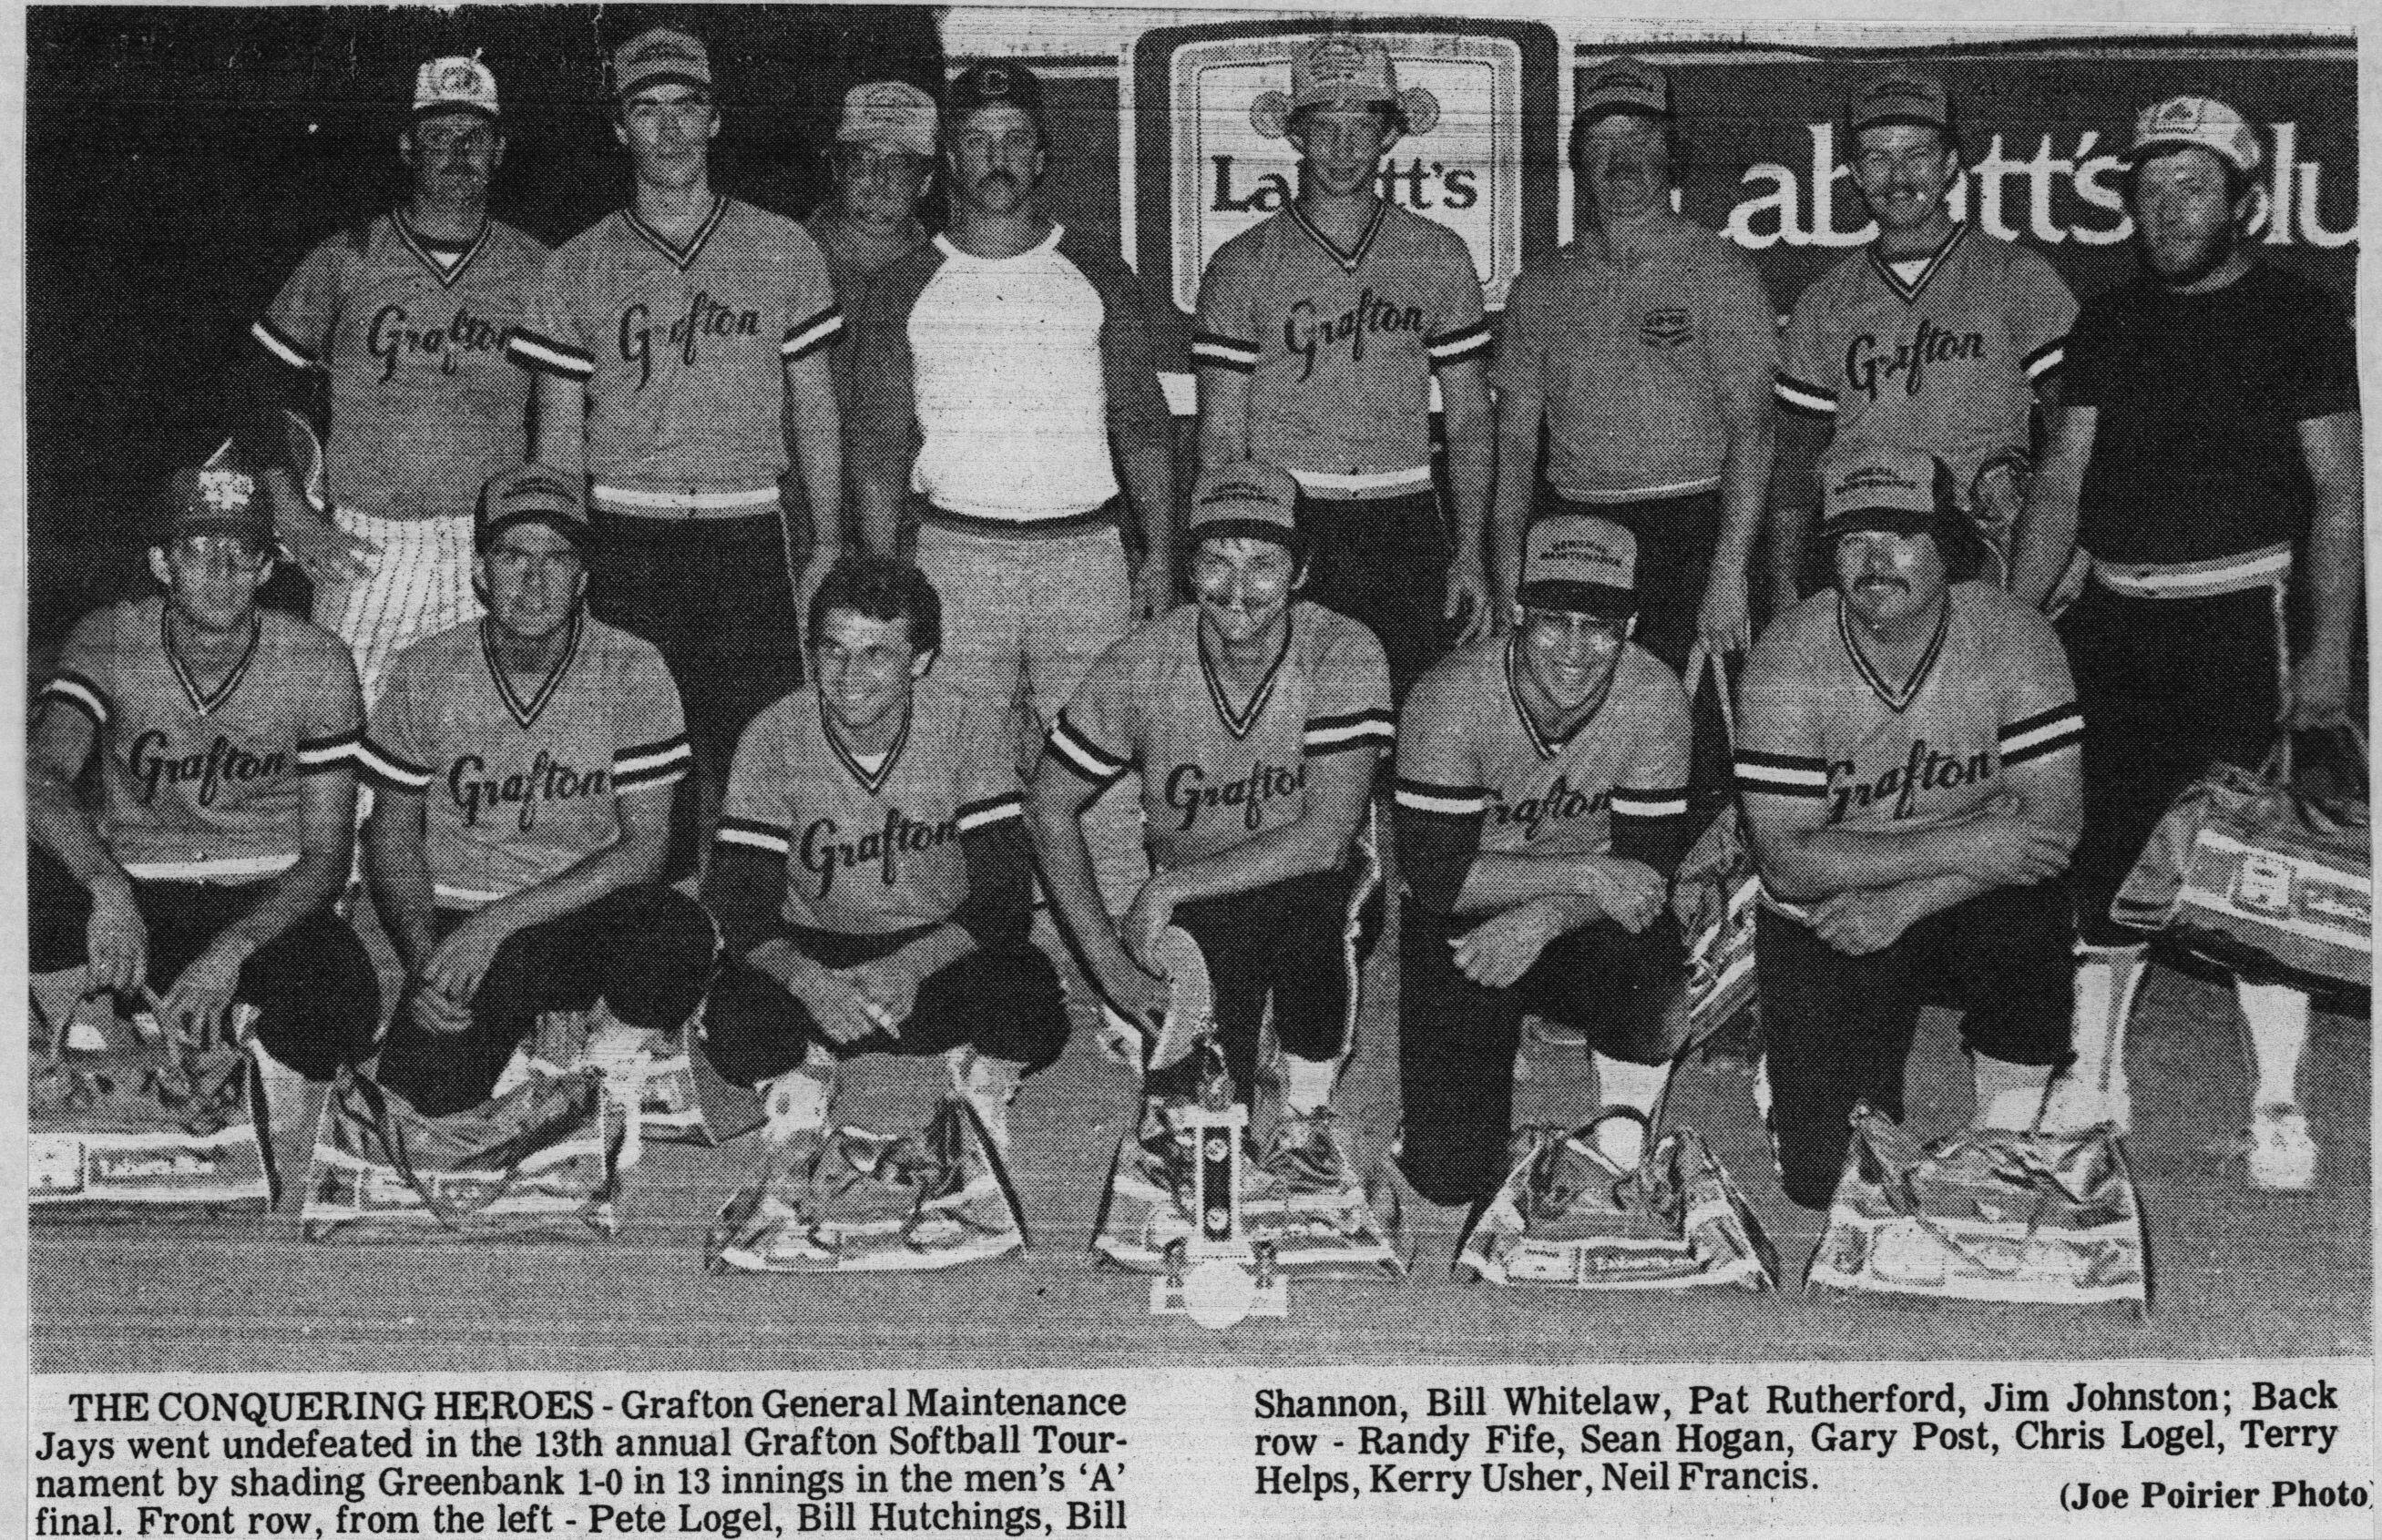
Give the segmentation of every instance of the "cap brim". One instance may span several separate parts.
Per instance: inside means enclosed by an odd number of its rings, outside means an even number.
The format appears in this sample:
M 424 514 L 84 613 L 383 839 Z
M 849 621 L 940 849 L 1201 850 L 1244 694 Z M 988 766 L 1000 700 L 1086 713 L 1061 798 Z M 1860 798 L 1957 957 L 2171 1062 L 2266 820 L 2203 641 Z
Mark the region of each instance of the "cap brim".
M 546 524 L 569 540 L 576 549 L 585 550 L 596 544 L 594 526 L 586 519 L 552 510 L 530 509 L 487 519 L 482 526 L 478 542 L 479 548 L 485 549 L 505 532 L 521 524 L 534 522 Z
M 460 115 L 478 116 L 489 122 L 501 125 L 500 110 L 477 104 L 454 102 L 421 104 L 414 107 L 411 115 L 411 121 L 417 122 L 429 117 Z
M 663 85 L 679 85 L 694 91 L 708 92 L 714 89 L 710 80 L 674 71 L 662 71 L 641 77 L 632 83 L 619 88 L 615 92 L 616 100 L 625 100 L 642 91 Z
M 2178 134 L 2152 138 L 2130 147 L 2120 156 L 2120 164 L 2130 170 L 2151 157 L 2163 153 L 2193 149 L 2201 150 L 2223 163 L 2247 174 L 2250 169 L 2223 149 L 2205 139 Z
M 1617 620 L 1627 620 L 1638 614 L 1638 597 L 1633 591 L 1607 585 L 1567 580 L 1542 580 L 1520 584 L 1516 597 L 1525 608 L 1583 614 Z
M 270 518 L 208 514 L 175 517 L 170 525 L 169 538 L 176 539 L 195 534 L 230 534 L 248 537 L 268 551 L 275 544 L 274 528 Z
M 1844 534 L 1865 532 L 1885 532 L 1906 536 L 1934 532 L 1940 516 L 1933 511 L 1922 512 L 1900 507 L 1869 507 L 1848 510 L 1825 519 L 1822 532 L 1823 540 L 1831 540 Z
M 1276 520 L 1259 518 L 1226 515 L 1197 520 L 1189 531 L 1193 544 L 1209 539 L 1247 538 L 1266 540 L 1283 545 L 1295 554 L 1303 553 L 1305 545 L 1304 536 L 1296 530 Z
M 1949 132 L 1949 123 L 1943 118 L 1912 112 L 1885 112 L 1860 118 L 1850 125 L 1850 132 L 1856 136 L 1871 128 L 1893 126 L 1905 126 L 1934 128 L 1941 132 Z

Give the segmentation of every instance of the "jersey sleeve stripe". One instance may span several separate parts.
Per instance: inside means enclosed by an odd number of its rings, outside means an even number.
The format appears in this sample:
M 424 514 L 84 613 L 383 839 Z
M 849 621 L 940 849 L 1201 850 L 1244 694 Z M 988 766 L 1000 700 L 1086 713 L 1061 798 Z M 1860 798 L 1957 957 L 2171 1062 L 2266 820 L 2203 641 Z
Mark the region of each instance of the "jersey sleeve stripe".
M 1613 815 L 1652 819 L 1685 815 L 1687 809 L 1687 788 L 1678 787 L 1655 788 L 1615 788 L 1612 793 L 1611 809 Z
M 1018 795 L 1012 793 L 969 804 L 959 809 L 955 817 L 956 832 L 964 834 L 1009 820 L 1023 820 L 1023 802 Z
M 1353 714 L 1311 719 L 1304 727 L 1303 747 L 1308 753 L 1322 753 L 1371 745 L 1386 748 L 1395 743 L 1393 717 L 1385 710 L 1370 710 Z
M 1259 353 L 1255 347 L 1215 333 L 1199 331 L 1194 333 L 1190 350 L 1197 364 L 1219 367 L 1244 373 L 1254 373 Z
M 280 361 L 293 368 L 309 369 L 320 367 L 317 360 L 264 319 L 261 318 L 252 324 L 251 335 L 257 342 Z
M 356 757 L 363 774 L 375 784 L 406 792 L 417 792 L 427 788 L 433 776 L 427 767 L 416 765 L 366 738 L 357 744 Z
M 722 817 L 715 836 L 718 842 L 755 849 L 781 858 L 788 856 L 790 844 L 786 831 L 756 821 Z
M 787 329 L 780 348 L 781 355 L 790 360 L 799 360 L 838 340 L 843 329 L 843 320 L 839 307 L 831 306 Z
M 1426 340 L 1426 349 L 1434 365 L 1444 365 L 1486 351 L 1492 344 L 1492 336 L 1485 319 L 1470 325 Z
M 1063 711 L 1049 734 L 1050 751 L 1060 757 L 1079 775 L 1099 784 L 1105 785 L 1122 776 L 1129 766 L 1129 761 L 1118 758 L 1094 744 L 1076 728 Z
M 2060 369 L 2064 362 L 2064 348 L 2066 339 L 2065 336 L 2051 340 L 2026 355 L 2023 363 L 2024 372 L 2030 382 L 2037 382 Z
M 515 332 L 507 344 L 508 352 L 516 361 L 533 369 L 582 380 L 591 378 L 595 372 L 595 361 L 591 355 L 523 328 Z
M 359 731 L 324 738 L 300 740 L 297 746 L 297 763 L 301 775 L 310 775 L 338 770 L 349 766 L 357 761 L 362 739 Z
M 2071 703 L 2053 710 L 2003 727 L 1998 736 L 1998 750 L 2005 768 L 2080 744 L 2084 724 L 2080 708 Z
M 1735 779 L 1740 790 L 1784 796 L 1824 798 L 1827 788 L 1827 763 L 1821 759 L 1766 753 L 1755 751 L 1739 751 L 1735 759 Z
M 1781 372 L 1774 376 L 1774 392 L 1778 402 L 1787 409 L 1806 415 L 1833 417 L 1837 410 L 1834 394 L 1822 387 L 1799 380 Z
M 1478 787 L 1449 787 L 1401 778 L 1395 783 L 1394 802 L 1402 810 L 1420 814 L 1455 818 L 1471 818 L 1484 816 L 1487 810 L 1487 796 L 1484 788 Z
M 60 700 L 84 712 L 97 727 L 105 728 L 112 715 L 112 703 L 104 691 L 83 676 L 69 672 L 58 674 L 47 682 L 38 693 L 41 700 Z
M 615 791 L 672 782 L 683 776 L 693 768 L 694 755 L 688 740 L 682 735 L 661 743 L 623 750 L 615 754 L 611 770 Z

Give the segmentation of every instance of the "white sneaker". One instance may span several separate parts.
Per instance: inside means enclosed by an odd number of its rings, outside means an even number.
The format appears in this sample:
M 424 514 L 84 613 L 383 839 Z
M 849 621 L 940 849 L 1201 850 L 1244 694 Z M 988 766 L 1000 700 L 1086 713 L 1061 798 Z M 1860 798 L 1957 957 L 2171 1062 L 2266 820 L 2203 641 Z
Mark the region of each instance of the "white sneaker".
M 2069 1077 L 2056 1082 L 2040 1126 L 2046 1132 L 2074 1133 L 2103 1124 L 2111 1125 L 2118 1135 L 2131 1133 L 2131 1094 L 2121 1078 L 2115 1078 L 2107 1090 L 2098 1089 Z M 2013 1126 L 2027 1127 L 2027 1121 Z
M 976 1116 L 994 1149 L 1006 1161 L 1011 1153 L 1009 1108 L 1016 1095 L 1021 1081 L 1014 1064 L 972 1053 L 958 1090 Z
M 2314 1187 L 2319 1151 L 2302 1109 L 2289 1104 L 2271 1104 L 2256 1107 L 2250 1131 L 2247 1155 L 2249 1184 L 2262 1191 L 2303 1191 Z
M 834 1094 L 834 1084 L 796 1069 L 755 1086 L 765 1115 L 764 1139 L 770 1144 L 791 1144 L 804 1136 L 820 1134 L 826 1126 Z

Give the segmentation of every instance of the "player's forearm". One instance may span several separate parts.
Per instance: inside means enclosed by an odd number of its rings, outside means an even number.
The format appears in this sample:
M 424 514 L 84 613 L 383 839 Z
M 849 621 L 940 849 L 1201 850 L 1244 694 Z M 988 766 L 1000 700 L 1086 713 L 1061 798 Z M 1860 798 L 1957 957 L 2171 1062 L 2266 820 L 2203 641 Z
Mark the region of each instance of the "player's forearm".
M 1538 396 L 1509 395 L 1502 400 L 1492 508 L 1490 552 L 1492 588 L 1500 604 L 1514 604 L 1520 578 L 1523 537 L 1536 495 L 1537 457 L 1541 408 Z
M 417 798 L 411 820 L 403 816 L 400 796 L 384 788 L 377 790 L 378 802 L 365 827 L 365 871 L 375 909 L 401 964 L 410 972 L 419 968 L 436 947 L 435 897 Z
M 1886 892 L 1908 913 L 1911 923 L 1995 890 L 1997 885 L 1965 874 L 1953 874 L 1895 885 Z
M 841 549 L 843 537 L 842 428 L 829 365 L 823 358 L 804 361 L 786 371 L 788 454 L 798 469 L 812 517 L 811 538 L 814 551 Z
M 345 884 L 350 870 L 350 840 L 341 837 L 334 849 L 308 849 L 295 865 L 272 881 L 259 904 L 223 931 L 216 943 L 232 942 L 240 947 L 243 958 L 253 955 L 302 921 L 327 907 Z
M 2084 431 L 2072 409 L 2057 415 L 2044 463 L 2038 468 L 2012 535 L 2012 593 L 2020 603 L 2038 609 L 2047 602 L 2067 568 L 2077 539 L 2081 483 L 2089 458 L 2089 438 L 2079 440 Z
M 781 935 L 766 938 L 745 954 L 745 962 L 791 994 L 800 994 L 824 971 L 823 965 L 795 947 L 792 941 Z
M 1197 430 L 1199 464 L 1205 468 L 1238 462 L 1248 456 L 1248 377 L 1227 370 L 1201 369 L 1197 376 L 1199 397 Z
M 535 418 L 533 437 L 534 459 L 570 477 L 584 474 L 584 386 L 577 380 L 542 372 L 537 374 L 534 391 Z
M 625 840 L 588 855 L 553 877 L 495 900 L 477 912 L 484 923 L 500 925 L 508 935 L 576 913 L 619 890 L 656 879 L 664 868 L 667 835 L 660 842 Z
M 1170 579 L 1169 591 L 1172 595 L 1175 552 L 1173 526 L 1176 485 L 1171 422 L 1166 427 L 1169 442 L 1137 442 L 1124 446 L 1121 461 L 1129 498 L 1137 516 L 1146 560 L 1162 561 Z
M 1496 446 L 1486 385 L 1477 366 L 1463 372 L 1470 378 L 1456 382 L 1450 374 L 1442 376 L 1455 552 L 1458 558 L 1483 559 L 1483 541 L 1494 472 Z
M 1265 831 L 1238 845 L 1167 870 L 1151 880 L 1163 880 L 1176 902 L 1193 902 L 1256 890 L 1314 873 L 1337 870 L 1346 862 L 1353 846 L 1357 820 L 1327 818 L 1312 810 L 1291 824 Z
M 1971 863 L 1971 818 L 1917 830 L 1893 833 L 1836 828 L 1763 832 L 1757 823 L 1756 838 L 1765 879 L 1791 901 L 1823 898 L 1855 889 L 1873 889 L 1960 874 Z
M 1712 572 L 1713 580 L 1726 575 L 1740 582 L 1750 582 L 1753 551 L 1760 535 L 1775 452 L 1773 415 L 1764 405 L 1762 409 L 1737 413 L 1730 424 L 1720 484 L 1721 519 Z
M 90 815 L 82 810 L 70 787 L 37 770 L 27 778 L 28 835 L 34 845 L 56 858 L 79 885 L 97 894 L 103 887 L 118 896 L 129 897 L 130 878 L 103 842 Z
M 2350 654 L 2363 588 L 2362 479 L 2347 483 L 2318 482 L 2310 539 L 2307 583 L 2310 609 L 2309 656 L 2339 663 Z
M 1099 897 L 1092 857 L 1081 825 L 1081 811 L 1096 792 L 1085 782 L 1045 759 L 1027 791 L 1026 806 L 1046 896 L 1096 974 L 1105 974 L 1129 963 Z
M 1588 893 L 1594 866 L 1606 858 L 1588 854 L 1536 855 L 1484 853 L 1474 858 L 1453 909 L 1459 915 L 1500 912 L 1539 898 L 1574 900 L 1588 912 L 1582 923 L 1602 915 L 1602 906 Z
M 977 950 L 977 944 L 968 932 L 953 923 L 939 924 L 876 962 L 878 968 L 898 970 L 915 987 Z
M 1818 513 L 1816 478 L 1818 457 L 1826 445 L 1827 430 L 1799 418 L 1772 413 L 1774 449 L 1768 493 L 1769 575 L 1774 605 L 1782 608 L 1800 594 L 1808 548 Z

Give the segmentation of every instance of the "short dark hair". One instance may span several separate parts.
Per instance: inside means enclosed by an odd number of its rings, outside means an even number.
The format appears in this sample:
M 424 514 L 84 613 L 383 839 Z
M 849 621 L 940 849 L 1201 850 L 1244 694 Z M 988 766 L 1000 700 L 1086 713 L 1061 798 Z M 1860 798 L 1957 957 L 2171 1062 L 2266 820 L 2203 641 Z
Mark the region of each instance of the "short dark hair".
M 2147 153 L 2125 165 L 2121 169 L 2119 183 L 2123 198 L 2130 208 L 2136 200 L 2139 171 L 2152 163 L 2191 151 L 2198 151 L 2216 162 L 2224 176 L 2229 210 L 2238 204 L 2257 186 L 2253 178 L 2223 155 L 2205 146 L 2180 142 L 2155 147 Z
M 1410 123 L 1404 106 L 1399 101 L 1364 103 L 1364 108 L 1381 117 L 1394 137 L 1405 137 L 1410 130 Z M 1335 104 L 1317 102 L 1298 108 L 1290 113 L 1284 124 L 1284 136 L 1304 133 L 1304 123 L 1319 111 L 1332 107 Z
M 826 617 L 832 609 L 842 608 L 876 621 L 906 620 L 908 641 L 921 654 L 939 651 L 941 636 L 941 605 L 938 592 L 916 565 L 896 557 L 866 554 L 841 557 L 832 566 L 812 599 L 805 631 L 806 644 L 815 648 L 823 637 Z
M 1940 515 L 1926 532 L 1933 536 L 1946 569 L 1946 585 L 1975 580 L 1983 575 L 1992 564 L 1992 554 L 1984 538 L 1966 515 L 1956 510 Z M 1805 590 L 1813 593 L 1835 586 L 1834 550 L 1842 534 L 1812 541 L 1805 564 Z
M 1590 114 L 1584 113 L 1575 117 L 1567 141 L 1565 160 L 1576 175 L 1581 174 L 1590 127 L 1608 116 L 1622 116 L 1659 124 L 1663 130 L 1666 175 L 1673 187 L 1683 185 L 1687 175 L 1689 148 L 1680 135 L 1676 116 L 1634 111 L 1626 107 L 1615 107 Z

